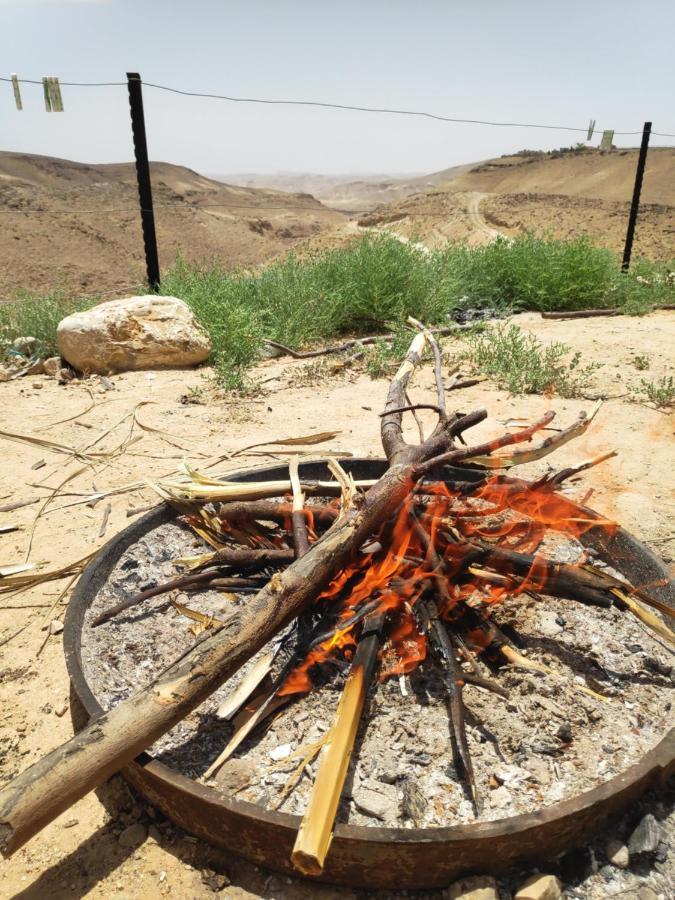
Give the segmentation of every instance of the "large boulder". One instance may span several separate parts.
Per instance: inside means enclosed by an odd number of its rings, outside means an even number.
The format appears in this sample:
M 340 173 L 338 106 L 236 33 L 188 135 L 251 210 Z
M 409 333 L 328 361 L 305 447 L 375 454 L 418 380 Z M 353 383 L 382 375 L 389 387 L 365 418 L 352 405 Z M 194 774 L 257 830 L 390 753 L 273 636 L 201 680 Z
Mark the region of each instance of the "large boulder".
M 57 333 L 59 353 L 73 368 L 86 372 L 105 373 L 143 369 L 189 367 L 205 361 L 211 352 L 211 342 L 199 325 L 189 307 L 180 299 L 170 296 L 148 295 L 137 296 L 105 302 L 89 310 L 68 316 L 59 323 Z

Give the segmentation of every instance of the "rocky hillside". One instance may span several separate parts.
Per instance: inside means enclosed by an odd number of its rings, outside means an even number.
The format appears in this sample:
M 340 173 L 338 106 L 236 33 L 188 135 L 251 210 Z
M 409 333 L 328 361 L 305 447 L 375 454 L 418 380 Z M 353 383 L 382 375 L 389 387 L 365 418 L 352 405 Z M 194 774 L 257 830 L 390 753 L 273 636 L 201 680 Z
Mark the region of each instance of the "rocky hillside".
M 3 213 L 0 243 L 0 293 L 9 297 L 20 291 L 42 293 L 60 289 L 79 292 L 115 290 L 138 284 L 144 277 L 144 261 L 134 164 L 91 165 L 36 155 L 0 152 L 0 209 Z M 187 168 L 159 162 L 150 164 L 161 267 L 168 267 L 179 253 L 188 260 L 219 259 L 228 267 L 253 267 L 334 226 L 343 218 L 310 195 L 230 185 L 209 179 Z

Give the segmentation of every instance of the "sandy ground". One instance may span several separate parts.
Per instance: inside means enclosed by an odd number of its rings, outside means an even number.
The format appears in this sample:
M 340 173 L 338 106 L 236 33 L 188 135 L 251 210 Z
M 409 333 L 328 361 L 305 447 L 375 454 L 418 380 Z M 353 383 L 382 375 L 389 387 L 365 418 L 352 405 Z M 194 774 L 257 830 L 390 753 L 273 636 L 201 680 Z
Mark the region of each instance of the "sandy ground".
M 386 384 L 360 375 L 286 387 L 284 372 L 304 365 L 275 359 L 259 367 L 265 390 L 249 400 L 210 399 L 206 371 L 125 373 L 106 381 L 96 378 L 63 386 L 45 377 L 31 377 L 0 385 L 4 430 L 35 435 L 73 447 L 89 444 L 131 412 L 140 401 L 151 401 L 137 412 L 143 424 L 168 431 L 171 436 L 135 429 L 143 438 L 116 457 L 79 473 L 62 490 L 83 492 L 106 489 L 171 472 L 183 455 L 203 466 L 211 458 L 255 442 L 337 428 L 341 433 L 324 450 L 345 450 L 357 455 L 380 455 L 377 412 L 382 408 Z M 638 535 L 671 565 L 675 552 L 675 494 L 672 481 L 673 417 L 626 396 L 632 383 L 674 372 L 675 314 L 663 312 L 643 318 L 547 322 L 530 313 L 515 320 L 545 339 L 568 340 L 589 360 L 603 362 L 585 401 L 537 397 L 514 398 L 483 383 L 450 397 L 464 410 L 486 405 L 491 419 L 474 431 L 479 440 L 504 429 L 496 420 L 517 416 L 534 417 L 552 405 L 561 424 L 567 424 L 598 395 L 607 397 L 592 428 L 581 439 L 562 448 L 555 457 L 556 466 L 577 462 L 606 448 L 617 448 L 620 457 L 587 474 L 578 489 L 581 496 L 591 484 L 595 489 L 589 504 Z M 152 813 L 115 778 L 97 794 L 81 800 L 0 868 L 0 896 L 26 898 L 209 896 L 212 890 L 203 881 L 203 869 L 226 868 L 231 884 L 221 894 L 230 897 L 344 898 L 354 892 L 288 880 L 201 844 L 157 817 L 143 845 L 129 848 L 118 843 L 119 833 L 132 822 L 153 823 Z M 65 585 L 61 581 L 15 597 L 0 597 L 0 718 L 1 778 L 6 781 L 73 734 L 66 706 L 70 695 L 59 634 L 45 640 L 44 619 L 63 618 L 63 605 L 51 616 L 48 611 Z M 98 547 L 129 523 L 126 511 L 153 501 L 148 489 L 103 499 L 92 509 L 85 504 L 58 510 L 75 497 L 57 496 L 37 523 L 30 558 L 53 566 L 78 558 Z M 46 497 L 49 490 L 32 484 L 58 485 L 83 466 L 61 454 L 3 440 L 3 465 L 0 474 L 0 505 L 32 497 Z M 0 564 L 23 562 L 38 504 L 0 515 L 0 526 L 16 522 L 22 530 L 0 535 Z M 418 377 L 413 389 L 415 398 L 433 400 L 432 374 L 428 366 Z M 129 417 L 96 446 L 109 450 L 119 445 L 129 433 Z M 222 466 L 221 471 L 266 462 L 250 454 Z M 633 362 L 635 355 L 649 356 L 650 370 L 639 373 Z M 185 405 L 181 398 L 202 392 L 203 403 Z M 100 534 L 106 503 L 112 505 L 105 534 Z

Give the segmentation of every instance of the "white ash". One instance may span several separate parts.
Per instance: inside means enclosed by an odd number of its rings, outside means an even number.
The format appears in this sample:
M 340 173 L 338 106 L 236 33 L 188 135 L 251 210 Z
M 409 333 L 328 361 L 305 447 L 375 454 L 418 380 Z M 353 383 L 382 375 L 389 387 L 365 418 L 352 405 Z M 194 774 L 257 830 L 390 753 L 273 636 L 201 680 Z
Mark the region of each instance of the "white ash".
M 673 681 L 671 666 L 664 648 L 632 617 L 616 609 L 602 609 L 552 597 L 540 601 L 522 595 L 495 607 L 494 620 L 502 627 L 514 626 L 523 641 L 521 653 L 554 669 L 554 677 L 504 668 L 492 676 L 511 692 L 508 701 L 468 684 L 465 689 L 468 739 L 483 807 L 479 820 L 489 821 L 535 810 L 586 791 L 626 770 L 657 744 L 672 721 Z M 442 678 L 428 661 L 406 677 L 404 697 L 398 677 L 372 686 L 339 812 L 338 820 L 355 824 L 413 828 L 475 821 L 476 817 L 453 762 Z M 313 744 L 326 735 L 335 712 L 346 673 L 339 670 L 330 682 L 285 707 L 268 727 L 247 740 L 210 784 L 243 800 L 297 814 L 303 814 L 317 766 L 316 758 L 306 762 L 297 786 L 282 800 L 285 786 Z M 82 653 L 85 676 L 103 708 L 108 708 L 148 682 L 195 641 L 185 618 L 164 610 L 168 596 L 160 596 L 96 629 L 84 628 Z M 87 621 L 128 594 L 178 574 L 170 560 L 204 550 L 201 542 L 180 525 L 167 524 L 145 537 L 125 553 L 92 606 Z M 215 711 L 245 672 L 247 667 L 151 748 L 152 755 L 192 778 L 199 778 L 231 737 L 233 726 L 215 717 Z M 228 600 L 215 590 L 190 594 L 186 603 L 193 609 L 221 616 L 231 606 L 247 603 L 245 594 Z M 566 562 L 579 559 L 579 545 L 551 539 L 545 551 Z M 584 686 L 606 696 L 606 702 L 583 693 Z

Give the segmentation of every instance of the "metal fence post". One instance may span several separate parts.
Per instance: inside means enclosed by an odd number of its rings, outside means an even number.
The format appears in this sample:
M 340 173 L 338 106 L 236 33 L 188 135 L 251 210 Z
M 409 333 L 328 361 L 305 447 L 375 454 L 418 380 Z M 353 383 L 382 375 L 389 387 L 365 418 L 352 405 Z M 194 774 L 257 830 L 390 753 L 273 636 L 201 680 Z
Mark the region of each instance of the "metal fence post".
M 630 265 L 631 256 L 635 227 L 639 208 L 641 189 L 645 167 L 652 122 L 645 122 L 643 130 L 642 140 L 639 153 L 633 194 L 624 249 L 622 265 L 622 270 L 627 271 Z
M 142 94 L 142 81 L 139 73 L 127 73 L 132 130 L 143 235 L 148 283 L 151 289 L 158 290 L 160 286 L 160 275 L 152 196 Z

